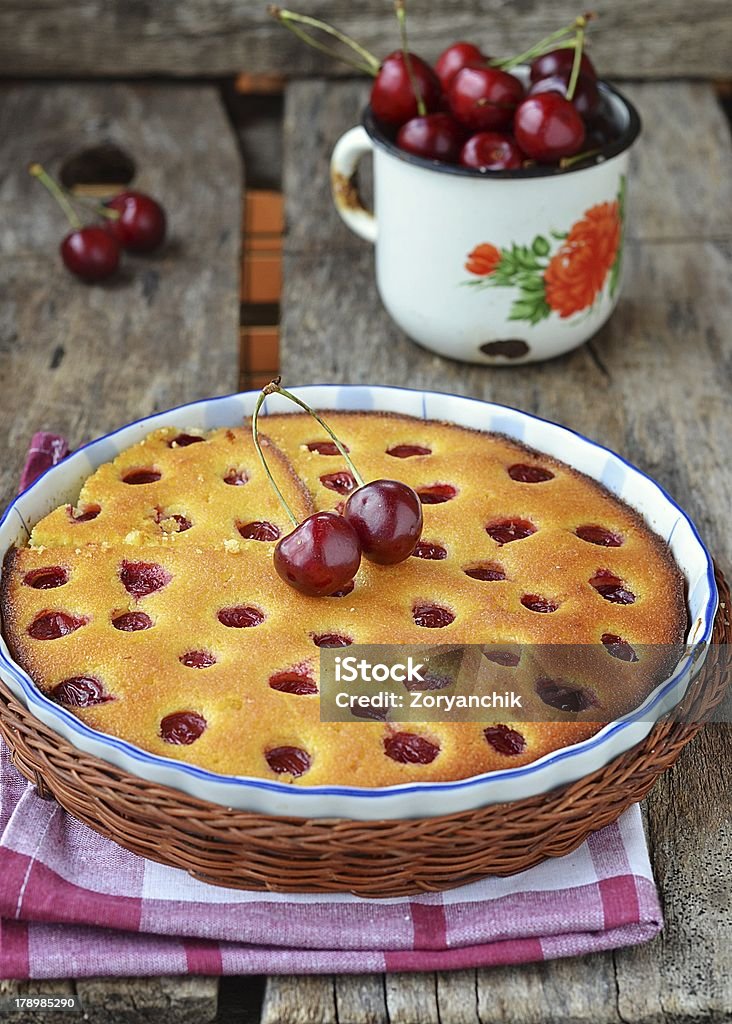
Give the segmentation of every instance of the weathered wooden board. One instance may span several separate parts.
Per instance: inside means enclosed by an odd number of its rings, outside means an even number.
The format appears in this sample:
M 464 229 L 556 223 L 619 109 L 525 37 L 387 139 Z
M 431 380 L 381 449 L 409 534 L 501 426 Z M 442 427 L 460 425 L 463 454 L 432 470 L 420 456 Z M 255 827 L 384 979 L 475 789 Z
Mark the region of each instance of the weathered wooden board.
M 242 173 L 237 147 L 214 88 L 197 86 L 17 85 L 0 89 L 0 377 L 0 434 L 4 441 L 0 472 L 0 499 L 4 505 L 14 492 L 29 439 L 35 430 L 45 428 L 65 434 L 73 446 L 155 410 L 235 388 L 237 376 L 239 228 Z M 31 160 L 41 160 L 54 172 L 72 153 L 108 140 L 127 151 L 137 165 L 136 185 L 162 199 L 170 216 L 170 238 L 160 255 L 127 260 L 118 278 L 106 285 L 88 287 L 70 276 L 62 267 L 56 250 L 65 230 L 63 216 L 43 189 L 25 173 Z M 79 980 L 74 984 L 90 1020 L 102 1024 L 147 1021 L 163 1024 L 212 1021 L 216 1013 L 217 980 L 193 978 Z M 24 992 L 24 983 L 7 983 L 8 990 Z M 33 990 L 46 993 L 49 983 L 34 982 Z
M 44 0 L 5 0 L 0 7 L 0 67 L 5 75 L 223 75 L 239 71 L 296 74 L 341 72 L 343 68 L 309 50 L 271 21 L 261 0 L 183 0 L 177 3 L 127 3 L 123 0 Z M 698 0 L 691 10 L 686 0 L 658 0 L 641 5 L 631 0 L 601 0 L 592 8 L 601 16 L 593 32 L 593 53 L 604 73 L 628 77 L 729 76 L 732 15 L 726 0 Z M 453 39 L 475 38 L 492 54 L 513 54 L 574 19 L 580 8 L 570 0 L 541 5 L 525 0 L 507 4 L 497 0 L 446 0 L 438 5 L 428 0 L 410 0 L 410 31 L 414 48 L 432 59 Z M 398 36 L 390 0 L 310 0 L 293 6 L 339 26 L 381 57 L 398 47 Z
M 497 400 L 567 424 L 619 451 L 657 478 L 691 513 L 726 573 L 732 572 L 732 540 L 727 523 L 732 494 L 732 474 L 727 457 L 732 419 L 732 228 L 728 187 L 732 152 L 727 127 L 708 87 L 685 83 L 632 85 L 628 91 L 646 116 L 646 137 L 636 152 L 627 272 L 621 304 L 612 319 L 590 344 L 554 362 L 518 368 L 483 368 L 445 361 L 415 346 L 393 325 L 382 308 L 373 281 L 373 252 L 341 227 L 328 195 L 327 149 L 357 117 L 364 89 L 360 83 L 301 82 L 289 86 L 286 108 L 285 175 L 288 226 L 281 346 L 282 370 L 290 384 L 314 381 L 401 383 Z M 651 944 L 586 958 L 456 974 L 391 976 L 385 979 L 385 1006 L 368 1019 L 377 1022 L 516 1024 L 625 1024 L 672 1024 L 729 1020 L 732 1009 L 732 882 L 729 867 L 732 815 L 729 774 L 732 763 L 732 727 L 707 726 L 655 788 L 645 804 L 650 849 L 666 915 L 666 930 Z M 270 978 L 263 1021 L 301 1024 L 304 999 L 301 978 Z M 676 125 L 678 109 L 700 126 L 693 140 Z M 339 1008 L 350 984 L 356 991 L 364 978 L 338 978 Z M 328 996 L 326 1022 L 350 1019 L 334 1012 Z M 704 161 L 695 160 L 696 145 L 704 146 Z M 322 979 L 323 992 L 330 992 L 331 979 Z
M 140 416 L 183 402 L 234 388 L 237 372 L 239 240 L 241 173 L 238 151 L 215 90 L 209 87 L 140 85 L 48 86 L 38 84 L 10 86 L 0 90 L 0 294 L 0 429 L 8 448 L 0 469 L 0 492 L 4 504 L 15 488 L 28 441 L 35 429 L 46 428 L 65 433 L 74 446 Z M 106 140 L 115 143 L 132 157 L 138 169 L 134 184 L 163 200 L 170 218 L 169 238 L 162 252 L 148 257 L 126 258 L 118 275 L 107 284 L 89 287 L 68 274 L 60 263 L 57 248 L 67 229 L 62 212 L 25 170 L 31 161 L 40 160 L 53 172 L 72 154 Z

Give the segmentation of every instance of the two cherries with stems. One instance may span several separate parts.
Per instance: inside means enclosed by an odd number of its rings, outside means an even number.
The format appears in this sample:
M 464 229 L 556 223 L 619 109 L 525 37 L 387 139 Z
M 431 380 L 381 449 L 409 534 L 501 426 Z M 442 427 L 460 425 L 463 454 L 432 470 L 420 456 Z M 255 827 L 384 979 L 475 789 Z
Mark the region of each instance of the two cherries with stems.
M 252 417 L 252 433 L 255 446 L 270 483 L 295 528 L 277 543 L 273 554 L 274 565 L 281 578 L 292 587 L 309 596 L 332 596 L 350 584 L 359 567 L 362 556 L 378 564 L 387 565 L 399 563 L 411 555 L 421 536 L 423 519 L 421 502 L 416 492 L 409 486 L 396 480 L 380 479 L 366 483 L 356 469 L 345 447 L 325 421 L 302 399 L 281 387 L 279 376 L 263 389 L 258 398 Z M 313 417 L 328 434 L 345 460 L 359 487 L 349 496 L 342 514 L 332 511 L 316 512 L 299 523 L 270 471 L 259 440 L 258 416 L 265 399 L 272 394 L 279 394 L 293 402 Z

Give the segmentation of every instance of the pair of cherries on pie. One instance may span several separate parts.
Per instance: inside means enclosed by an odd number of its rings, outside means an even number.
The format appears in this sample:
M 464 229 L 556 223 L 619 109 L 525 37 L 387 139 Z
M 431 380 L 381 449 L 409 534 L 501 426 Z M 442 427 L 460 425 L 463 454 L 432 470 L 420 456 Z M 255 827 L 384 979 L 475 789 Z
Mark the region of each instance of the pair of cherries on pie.
M 279 377 L 262 390 L 252 418 L 253 439 L 268 478 L 295 528 L 277 542 L 273 557 L 275 568 L 282 579 L 292 587 L 309 596 L 331 596 L 350 585 L 363 557 L 382 565 L 398 564 L 413 553 L 421 537 L 423 521 L 422 504 L 415 490 L 401 481 L 386 479 L 364 482 L 349 456 L 345 447 L 318 414 L 298 397 L 281 388 Z M 341 513 L 330 511 L 317 512 L 298 523 L 271 475 L 259 441 L 257 424 L 259 410 L 268 394 L 279 393 L 312 415 L 332 438 L 359 486 L 349 497 Z

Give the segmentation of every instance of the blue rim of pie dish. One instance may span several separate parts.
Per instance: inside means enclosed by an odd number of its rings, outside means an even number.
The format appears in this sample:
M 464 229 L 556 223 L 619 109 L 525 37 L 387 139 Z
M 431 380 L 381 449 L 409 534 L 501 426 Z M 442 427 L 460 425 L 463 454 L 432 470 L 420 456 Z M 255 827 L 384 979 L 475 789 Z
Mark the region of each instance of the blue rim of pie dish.
M 204 782 L 262 790 L 299 798 L 317 795 L 374 799 L 413 793 L 461 791 L 493 781 L 525 777 L 607 743 L 613 736 L 640 721 L 662 701 L 687 671 L 693 671 L 694 654 L 710 641 L 718 602 L 718 596 L 712 558 L 691 518 L 655 480 L 610 449 L 563 425 L 516 408 L 448 392 L 429 392 L 392 385 L 342 385 L 333 383 L 289 388 L 295 394 L 318 388 L 340 391 L 386 390 L 422 395 L 423 419 L 426 419 L 425 395 L 434 395 L 458 399 L 484 407 L 502 409 L 564 431 L 617 460 L 632 472 L 647 480 L 687 523 L 706 560 L 706 579 L 709 589 L 709 598 L 700 614 L 702 631 L 672 675 L 636 709 L 608 724 L 587 740 L 549 753 L 526 765 L 497 770 L 448 782 L 412 782 L 383 787 L 329 786 L 302 786 L 250 777 L 219 774 L 179 760 L 150 753 L 124 740 L 91 728 L 74 715 L 44 695 L 25 671 L 0 650 L 0 664 L 16 680 L 27 700 L 30 710 L 36 705 L 65 723 L 71 732 L 120 751 L 133 760 L 163 769 L 171 768 Z M 78 448 L 68 459 L 130 428 L 162 416 L 221 401 L 248 397 L 259 392 L 234 393 L 190 402 L 137 419 Z M 28 533 L 28 528 L 16 504 L 59 468 L 55 466 L 45 471 L 34 483 L 11 502 L 0 519 L 0 528 L 14 512 Z

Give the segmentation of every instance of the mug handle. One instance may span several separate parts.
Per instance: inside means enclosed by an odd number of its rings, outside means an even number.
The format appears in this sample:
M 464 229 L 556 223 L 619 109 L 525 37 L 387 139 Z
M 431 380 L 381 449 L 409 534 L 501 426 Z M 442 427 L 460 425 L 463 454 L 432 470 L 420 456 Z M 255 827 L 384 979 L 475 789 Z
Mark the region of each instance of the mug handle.
M 333 151 L 330 167 L 331 189 L 334 203 L 339 214 L 348 227 L 356 234 L 368 242 L 375 243 L 377 236 L 377 226 L 374 213 L 364 206 L 355 181 L 357 166 L 362 157 L 373 150 L 371 139 L 363 126 L 356 126 L 344 134 L 337 143 Z

